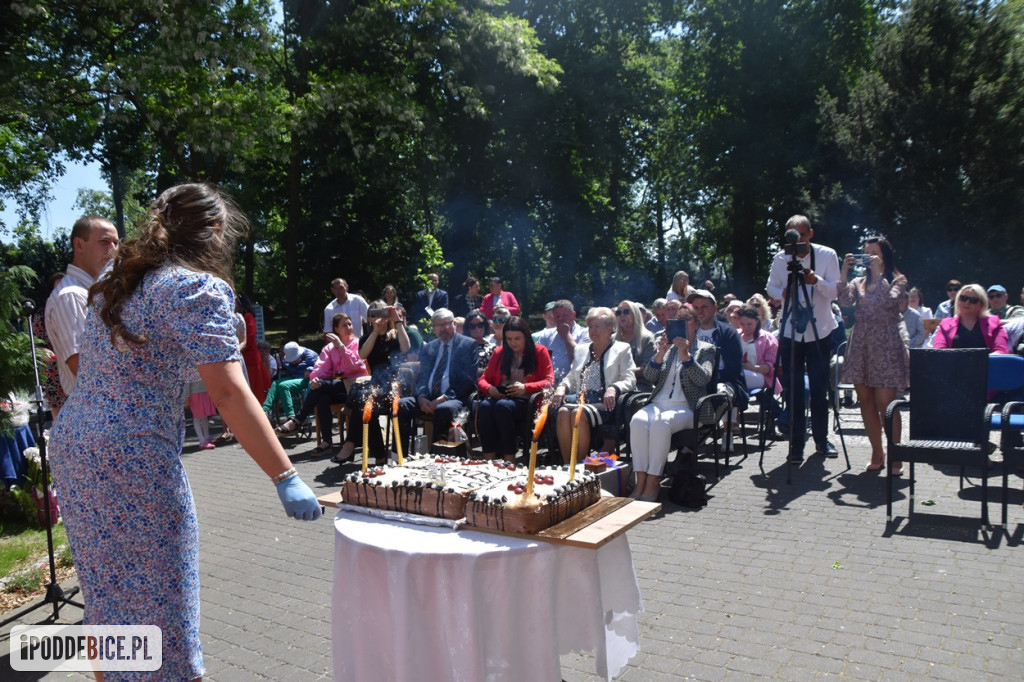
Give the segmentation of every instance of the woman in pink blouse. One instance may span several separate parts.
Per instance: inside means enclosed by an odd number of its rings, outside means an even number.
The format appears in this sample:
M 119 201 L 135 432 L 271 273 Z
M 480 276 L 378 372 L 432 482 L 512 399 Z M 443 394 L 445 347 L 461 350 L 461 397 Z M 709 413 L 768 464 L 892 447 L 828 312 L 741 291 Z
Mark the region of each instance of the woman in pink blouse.
M 321 444 L 314 449 L 314 453 L 325 453 L 334 449 L 331 404 L 345 401 L 348 387 L 356 378 L 369 375 L 365 362 L 358 354 L 358 338 L 353 333 L 352 321 L 348 314 L 338 313 L 332 319 L 333 333 L 326 335 L 327 342 L 310 374 L 309 389 L 301 409 L 294 419 L 289 420 L 278 429 L 282 434 L 294 433 L 315 408 L 319 418 L 322 438 Z

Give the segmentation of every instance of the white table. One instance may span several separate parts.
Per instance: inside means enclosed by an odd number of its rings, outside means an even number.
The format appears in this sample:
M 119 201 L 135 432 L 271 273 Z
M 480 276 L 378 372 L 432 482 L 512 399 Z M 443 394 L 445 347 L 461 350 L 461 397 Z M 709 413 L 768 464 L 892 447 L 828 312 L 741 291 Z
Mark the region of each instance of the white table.
M 597 673 L 610 681 L 639 649 L 637 620 L 642 604 L 627 538 L 623 534 L 596 550 L 474 531 L 415 526 L 343 511 L 335 518 L 336 542 L 332 616 L 335 680 L 409 681 L 561 680 L 559 656 L 574 651 L 596 650 Z

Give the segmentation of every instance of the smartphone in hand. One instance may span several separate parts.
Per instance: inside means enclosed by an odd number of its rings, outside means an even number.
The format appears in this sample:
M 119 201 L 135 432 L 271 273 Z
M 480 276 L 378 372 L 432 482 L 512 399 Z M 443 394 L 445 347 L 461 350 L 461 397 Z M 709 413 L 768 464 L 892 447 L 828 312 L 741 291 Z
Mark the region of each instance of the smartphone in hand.
M 688 339 L 688 320 L 684 319 L 673 319 L 667 321 L 665 333 L 671 343 L 676 338 Z

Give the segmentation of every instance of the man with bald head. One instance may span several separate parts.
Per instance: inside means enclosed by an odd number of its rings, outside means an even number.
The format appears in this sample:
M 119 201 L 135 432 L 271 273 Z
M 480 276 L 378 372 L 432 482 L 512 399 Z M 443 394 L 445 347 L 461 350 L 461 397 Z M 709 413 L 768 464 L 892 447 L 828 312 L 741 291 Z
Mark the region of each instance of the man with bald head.
M 78 372 L 81 337 L 85 325 L 88 290 L 116 253 L 119 243 L 117 230 L 111 221 L 97 216 L 86 216 L 76 221 L 71 231 L 72 261 L 68 266 L 65 275 L 54 288 L 47 301 L 44 316 L 46 329 L 56 354 L 61 385 L 66 394 L 71 395 Z

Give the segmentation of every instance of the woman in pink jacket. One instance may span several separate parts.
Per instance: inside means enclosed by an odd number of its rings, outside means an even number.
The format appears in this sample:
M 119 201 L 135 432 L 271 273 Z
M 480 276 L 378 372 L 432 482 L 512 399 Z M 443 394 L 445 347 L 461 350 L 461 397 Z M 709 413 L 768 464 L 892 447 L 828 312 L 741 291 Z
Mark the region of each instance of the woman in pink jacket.
M 778 347 L 778 341 L 772 333 L 764 331 L 761 327 L 761 318 L 759 312 L 752 306 L 743 304 L 738 311 L 739 318 L 741 347 L 743 351 L 742 362 L 747 389 L 772 388 L 777 392 L 781 390 L 781 386 L 775 385 L 774 368 Z
M 1008 335 L 999 318 L 988 313 L 988 299 L 984 288 L 977 284 L 969 284 L 962 287 L 955 298 L 954 307 L 955 315 L 942 320 L 937 328 L 933 342 L 933 348 L 987 348 L 990 353 L 1008 354 Z
M 358 354 L 358 337 L 353 334 L 352 320 L 347 314 L 339 313 L 332 318 L 333 333 L 326 335 L 327 343 L 322 350 L 310 376 L 309 389 L 301 409 L 294 419 L 288 421 L 277 430 L 283 434 L 294 433 L 315 408 L 319 417 L 322 439 L 321 444 L 314 449 L 315 453 L 325 453 L 334 449 L 331 404 L 345 401 L 348 387 L 354 379 L 369 375 L 365 362 Z

